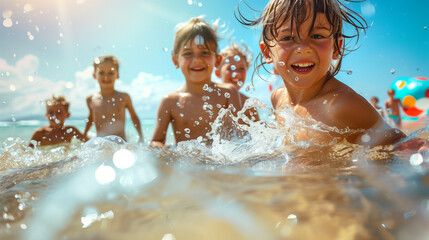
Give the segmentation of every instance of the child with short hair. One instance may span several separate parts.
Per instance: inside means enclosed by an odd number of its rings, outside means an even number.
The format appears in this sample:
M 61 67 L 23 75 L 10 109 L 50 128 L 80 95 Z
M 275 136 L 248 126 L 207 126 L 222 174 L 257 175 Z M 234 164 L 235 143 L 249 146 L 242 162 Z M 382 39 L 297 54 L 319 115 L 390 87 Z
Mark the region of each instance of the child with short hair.
M 405 134 L 388 126 L 375 109 L 361 96 L 345 84 L 341 82 L 334 77 L 340 70 L 342 59 L 348 50 L 343 40 L 358 37 L 361 31 L 367 28 L 366 22 L 362 17 L 345 6 L 338 0 L 270 0 L 260 17 L 255 20 L 248 20 L 242 14 L 240 21 L 248 26 L 262 25 L 262 39 L 260 46 L 262 57 L 260 66 L 272 63 L 284 82 L 284 86 L 274 91 L 271 96 L 273 107 L 277 110 L 288 108 L 304 119 L 311 119 L 328 127 L 326 132 L 314 130 L 309 127 L 299 129 L 297 133 L 285 140 L 290 142 L 292 137 L 298 138 L 303 141 L 311 141 L 320 144 L 339 142 L 345 139 L 349 142 L 370 146 L 392 144 L 404 138 Z M 348 24 L 355 30 L 356 34 L 349 36 L 344 33 L 342 24 Z M 278 122 L 282 122 L 286 119 L 277 116 Z
M 401 128 L 401 114 L 400 110 L 402 106 L 400 99 L 396 99 L 395 96 L 395 92 L 392 88 L 387 91 L 388 98 L 385 102 L 385 107 L 387 114 L 388 120 L 391 124 L 392 126 L 397 128 Z
M 241 48 L 236 42 L 227 47 L 222 50 L 220 54 L 222 57 L 222 61 L 219 66 L 215 71 L 215 75 L 219 78 L 225 83 L 231 84 L 238 89 L 239 91 L 244 84 L 246 80 L 247 71 L 252 61 L 252 55 L 250 51 L 247 46 L 243 43 Z M 259 121 L 259 116 L 255 107 L 250 109 L 246 110 L 244 114 L 251 120 L 255 121 Z M 250 98 L 240 92 L 240 97 L 241 105 L 244 107 L 245 101 Z
M 211 125 L 218 116 L 219 112 L 222 108 L 229 108 L 232 104 L 238 112 L 241 108 L 237 90 L 232 86 L 221 86 L 211 81 L 211 76 L 214 68 L 218 67 L 222 60 L 222 56 L 218 55 L 218 40 L 214 29 L 206 22 L 201 18 L 192 18 L 176 31 L 172 56 L 172 60 L 176 68 L 180 68 L 186 80 L 185 85 L 164 97 L 161 102 L 158 110 L 157 121 L 154 132 L 151 145 L 155 147 L 162 147 L 165 145 L 166 135 L 169 124 L 172 123 L 173 132 L 177 143 L 201 137 L 205 138 L 207 133 L 211 132 Z
M 87 138 L 76 128 L 72 126 L 64 126 L 65 120 L 70 117 L 69 107 L 69 103 L 64 96 L 59 96 L 57 97 L 53 96 L 45 101 L 46 105 L 46 113 L 45 115 L 49 122 L 49 126 L 40 127 L 34 132 L 31 138 L 29 146 L 31 147 L 40 146 L 55 145 L 61 143 L 70 143 L 73 138 L 76 138 L 82 141 L 87 141 Z
M 379 101 L 378 97 L 374 96 L 372 98 L 371 96 L 370 102 L 373 107 L 378 111 L 380 115 L 384 118 L 384 113 L 383 108 L 378 105 Z
M 85 137 L 93 124 L 96 126 L 97 137 L 102 137 L 112 135 L 118 136 L 126 141 L 125 130 L 126 118 L 126 114 L 125 110 L 127 109 L 130 115 L 133 124 L 138 132 L 139 138 L 138 142 L 143 142 L 143 136 L 139 119 L 135 111 L 130 97 L 127 93 L 116 91 L 114 87 L 116 81 L 119 77 L 119 60 L 114 56 L 107 55 L 95 58 L 93 63 L 94 69 L 93 77 L 98 80 L 100 88 L 100 92 L 92 94 L 87 97 L 87 104 L 89 111 L 87 122 L 84 133 Z

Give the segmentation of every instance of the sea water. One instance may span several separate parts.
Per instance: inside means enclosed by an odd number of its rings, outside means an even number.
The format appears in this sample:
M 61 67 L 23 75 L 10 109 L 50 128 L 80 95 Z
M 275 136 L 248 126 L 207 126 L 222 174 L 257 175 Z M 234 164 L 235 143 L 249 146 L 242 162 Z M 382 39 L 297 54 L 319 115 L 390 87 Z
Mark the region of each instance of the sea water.
M 243 138 L 222 138 L 220 134 L 212 133 L 213 145 L 208 147 L 198 140 L 183 142 L 167 149 L 151 149 L 146 144 L 128 143 L 117 137 L 94 138 L 85 143 L 73 141 L 70 145 L 39 149 L 27 148 L 28 136 L 21 139 L 14 130 L 3 142 L 0 158 L 2 169 L 0 173 L 0 239 L 159 239 L 163 240 L 182 239 L 417 239 L 429 239 L 429 156 L 410 152 L 396 152 L 387 146 L 369 149 L 341 142 L 324 146 L 310 143 L 284 146 L 282 129 L 268 117 L 267 120 L 242 126 L 249 134 Z M 409 136 L 427 138 L 427 130 L 423 129 Z M 20 125 L 20 129 L 32 127 Z

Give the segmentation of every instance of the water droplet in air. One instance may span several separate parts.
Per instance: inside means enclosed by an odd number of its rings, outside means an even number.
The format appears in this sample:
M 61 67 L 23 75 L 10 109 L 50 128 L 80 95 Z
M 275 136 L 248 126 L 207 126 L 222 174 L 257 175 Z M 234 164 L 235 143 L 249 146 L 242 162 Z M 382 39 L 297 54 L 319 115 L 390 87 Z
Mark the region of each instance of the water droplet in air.
M 190 133 L 190 129 L 188 128 L 186 128 L 184 129 L 185 133 Z
M 11 92 L 12 90 L 12 92 L 16 91 L 16 86 L 11 84 L 9 88 Z
M 202 3 L 201 2 L 197 4 L 199 5 L 197 6 L 202 7 Z
M 410 164 L 414 166 L 418 166 L 423 163 L 424 160 L 422 155 L 420 153 L 416 153 L 412 155 L 411 154 L 410 160 Z
M 230 68 L 233 72 L 234 71 L 236 70 L 236 66 L 235 65 L 231 65 Z
M 181 116 L 179 117 L 184 117 L 184 114 L 182 113 L 178 114 Z
M 247 92 L 255 90 L 253 85 L 250 85 L 250 84 L 246 86 L 245 91 Z
M 165 46 L 163 49 L 164 52 L 167 52 L 168 50 L 167 46 L 166 48 Z
M 230 94 L 228 93 L 226 93 L 224 94 L 226 98 L 230 98 Z
M 427 26 L 424 26 L 424 30 L 427 30 Z
M 220 105 L 222 104 L 220 104 L 215 105 L 219 108 L 223 107 Z
M 12 27 L 13 23 L 13 22 L 10 18 L 6 18 L 5 20 L 4 18 L 3 25 L 4 27 L 8 28 Z
M 295 77 L 295 81 L 299 81 L 299 77 Z
M 190 138 L 190 135 L 189 134 L 185 134 L 186 139 L 187 138 Z
M 187 1 L 188 5 L 192 5 L 193 4 L 193 0 L 189 0 Z
M 324 99 L 323 104 L 326 104 L 327 102 L 327 100 L 325 100 Z
M 237 84 L 237 85 L 241 87 L 243 84 L 243 82 L 242 81 L 238 81 Z
M 74 129 L 70 128 L 66 130 L 67 133 L 71 133 L 73 130 Z
M 238 55 L 235 55 L 234 57 L 234 61 L 239 62 L 241 59 L 242 58 Z
M 238 74 L 239 73 L 233 72 L 232 74 L 232 78 L 235 78 Z
M 196 124 L 194 125 L 199 125 L 199 122 L 197 121 L 193 122 Z
M 348 75 L 352 75 L 353 71 L 352 69 L 348 69 L 347 72 Z
M 112 118 L 112 122 L 115 122 L 117 120 L 114 118 Z
M 181 105 L 178 101 L 176 104 L 179 108 Z
M 390 70 L 391 74 L 395 74 L 396 72 L 396 70 L 394 69 L 392 69 Z
M 225 62 L 227 64 L 231 61 L 228 59 L 226 59 Z
M 102 119 L 105 119 L 106 118 L 105 115 L 102 115 Z
M 285 63 L 282 61 L 280 61 L 279 64 L 281 66 L 285 66 Z

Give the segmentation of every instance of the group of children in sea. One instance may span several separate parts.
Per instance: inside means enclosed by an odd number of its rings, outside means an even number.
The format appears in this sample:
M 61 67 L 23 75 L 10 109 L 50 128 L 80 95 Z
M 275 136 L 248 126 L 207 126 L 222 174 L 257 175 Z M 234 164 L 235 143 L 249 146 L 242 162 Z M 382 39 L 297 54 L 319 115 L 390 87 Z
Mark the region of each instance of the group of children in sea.
M 238 21 L 247 26 L 262 26 L 261 40 L 259 44 L 261 51 L 256 60 L 256 72 L 267 64 L 272 64 L 275 72 L 282 78 L 284 85 L 272 92 L 271 99 L 273 108 L 277 111 L 287 108 L 302 118 L 309 118 L 340 131 L 314 131 L 310 128 L 295 133 L 303 140 L 309 139 L 320 143 L 331 142 L 333 138 L 367 146 L 388 145 L 399 142 L 406 137 L 404 133 L 389 126 L 373 106 L 354 90 L 335 78 L 341 67 L 343 56 L 349 52 L 345 39 L 355 39 L 367 26 L 365 20 L 359 15 L 336 0 L 271 0 L 258 18 L 251 20 L 239 12 Z M 205 138 L 221 109 L 229 109 L 234 116 L 242 107 L 247 97 L 238 91 L 246 79 L 246 72 L 252 60 L 245 48 L 235 44 L 219 52 L 216 30 L 200 17 L 189 20 L 176 31 L 172 53 L 172 60 L 176 68 L 181 70 L 185 79 L 185 85 L 164 97 L 159 105 L 155 129 L 150 145 L 154 147 L 164 147 L 166 139 L 168 125 L 172 124 L 176 143 L 193 139 Z M 64 97 L 54 97 L 46 101 L 47 115 L 49 126 L 43 127 L 35 131 L 30 145 L 47 145 L 68 142 L 74 137 L 84 141 L 88 140 L 87 134 L 93 124 L 95 125 L 97 137 L 116 135 L 126 140 L 125 131 L 126 108 L 142 142 L 143 140 L 141 126 L 129 95 L 115 90 L 114 85 L 119 76 L 119 63 L 115 56 L 103 56 L 95 58 L 93 77 L 98 80 L 100 91 L 87 97 L 89 114 L 83 135 L 74 127 L 64 126 L 64 122 L 70 115 L 67 102 Z M 257 110 L 251 107 L 245 114 L 251 121 L 259 121 Z M 356 34 L 345 35 L 344 25 L 352 26 Z M 211 78 L 213 71 L 224 83 L 214 83 Z M 285 115 L 276 114 L 276 121 L 280 124 L 285 121 Z M 423 144 L 417 143 L 413 146 L 418 148 Z M 291 140 L 285 137 L 285 145 Z

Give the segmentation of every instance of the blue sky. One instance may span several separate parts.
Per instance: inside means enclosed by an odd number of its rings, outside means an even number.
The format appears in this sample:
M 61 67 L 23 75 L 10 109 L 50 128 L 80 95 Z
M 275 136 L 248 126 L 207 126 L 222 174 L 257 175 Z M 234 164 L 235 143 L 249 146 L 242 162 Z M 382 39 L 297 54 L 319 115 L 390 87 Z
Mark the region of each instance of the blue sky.
M 8 0 L 0 2 L 0 114 L 0 120 L 20 119 L 44 114 L 43 100 L 52 95 L 64 94 L 71 102 L 71 114 L 76 118 L 84 118 L 88 114 L 85 99 L 88 94 L 98 91 L 97 83 L 92 77 L 92 60 L 97 56 L 107 54 L 116 55 L 120 61 L 120 77 L 116 89 L 128 92 L 131 96 L 139 118 L 155 118 L 160 98 L 185 83 L 181 71 L 176 69 L 171 61 L 171 53 L 176 25 L 192 17 L 203 15 L 208 22 L 219 20 L 220 27 L 218 33 L 221 38 L 220 47 L 225 47 L 229 41 L 246 42 L 255 55 L 259 52 L 258 43 L 261 29 L 248 29 L 239 24 L 233 15 L 239 1 L 231 0 L 67 0 Z M 353 73 L 340 72 L 336 77 L 368 99 L 372 96 L 378 96 L 383 103 L 386 98 L 386 92 L 392 82 L 399 77 L 429 76 L 429 20 L 428 16 L 429 1 L 425 0 L 374 0 L 361 3 L 351 3 L 347 5 L 364 16 L 371 27 L 359 43 L 360 48 L 346 57 L 343 62 L 342 70 L 352 69 Z M 270 95 L 267 82 L 254 78 L 255 91 L 243 93 L 258 98 L 269 104 Z M 256 0 L 247 0 L 248 4 L 261 11 L 268 1 Z M 251 82 L 250 77 L 253 69 L 249 69 L 246 85 Z M 248 17 L 257 13 L 247 12 Z M 276 82 L 275 86 L 280 86 L 281 82 Z

